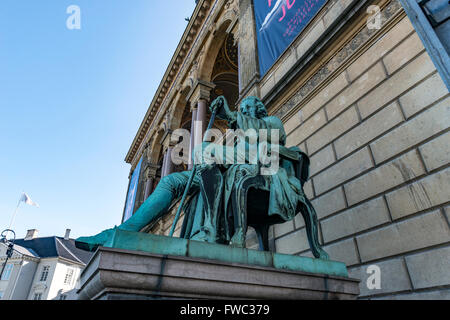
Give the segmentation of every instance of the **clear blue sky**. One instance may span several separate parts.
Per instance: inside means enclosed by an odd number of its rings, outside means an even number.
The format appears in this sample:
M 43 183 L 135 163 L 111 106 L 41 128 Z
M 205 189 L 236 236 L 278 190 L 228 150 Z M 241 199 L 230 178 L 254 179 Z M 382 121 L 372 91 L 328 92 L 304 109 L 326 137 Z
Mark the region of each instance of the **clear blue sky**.
M 7 227 L 23 190 L 41 207 L 37 208 L 21 204 L 14 228 L 19 238 L 23 238 L 28 229 L 39 229 L 39 236 L 63 236 L 66 228 L 72 229 L 71 237 L 91 235 L 120 223 L 126 195 L 130 166 L 123 161 L 187 24 L 184 18 L 190 17 L 195 7 L 195 0 L 158 1 L 154 0 L 1 0 L 0 8 L 0 231 Z M 81 30 L 68 30 L 65 24 L 69 16 L 65 11 L 69 5 L 78 5 L 81 10 Z

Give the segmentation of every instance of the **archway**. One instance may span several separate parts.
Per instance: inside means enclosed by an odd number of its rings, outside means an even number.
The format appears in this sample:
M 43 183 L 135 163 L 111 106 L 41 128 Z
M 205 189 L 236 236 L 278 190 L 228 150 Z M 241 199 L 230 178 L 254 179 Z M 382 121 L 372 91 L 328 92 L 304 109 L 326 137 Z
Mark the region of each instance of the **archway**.
M 228 33 L 223 39 L 218 48 L 213 64 L 208 68 L 211 69 L 209 81 L 215 85 L 215 86 L 210 95 L 210 102 L 222 95 L 226 98 L 232 110 L 236 109 L 236 103 L 239 98 L 239 85 L 238 62 L 238 46 L 235 40 L 233 33 Z M 223 133 L 226 129 L 227 125 L 225 121 L 216 120 L 214 127 L 219 128 Z M 208 118 L 210 118 L 210 114 L 208 114 Z

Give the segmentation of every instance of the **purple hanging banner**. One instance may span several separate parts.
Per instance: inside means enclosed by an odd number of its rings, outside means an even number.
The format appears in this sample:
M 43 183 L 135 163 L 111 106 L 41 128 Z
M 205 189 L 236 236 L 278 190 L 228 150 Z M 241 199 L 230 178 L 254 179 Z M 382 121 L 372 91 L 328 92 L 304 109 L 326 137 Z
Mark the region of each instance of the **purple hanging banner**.
M 265 74 L 286 49 L 315 16 L 328 0 L 254 0 L 254 7 L 258 45 L 258 49 L 261 77 Z

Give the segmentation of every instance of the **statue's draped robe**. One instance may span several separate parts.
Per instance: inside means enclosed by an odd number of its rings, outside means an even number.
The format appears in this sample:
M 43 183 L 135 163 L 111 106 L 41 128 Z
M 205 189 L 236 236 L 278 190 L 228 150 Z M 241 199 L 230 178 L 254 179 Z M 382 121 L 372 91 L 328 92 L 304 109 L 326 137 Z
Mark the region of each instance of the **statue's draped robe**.
M 272 175 L 264 175 L 266 187 L 270 194 L 268 213 L 270 215 L 276 215 L 283 221 L 288 221 L 295 218 L 298 202 L 304 200 L 305 196 L 303 192 L 301 181 L 296 177 L 294 168 L 291 162 L 280 160 L 279 165 L 279 169 Z M 218 211 L 213 213 L 217 217 L 218 229 L 218 234 L 222 236 L 217 242 L 227 243 L 233 234 L 234 229 L 230 221 L 231 217 L 227 217 L 231 203 L 231 196 L 236 185 L 237 176 L 239 169 L 243 166 L 247 166 L 252 171 L 260 172 L 261 163 L 256 164 L 225 164 L 226 171 L 223 174 L 225 186 L 223 190 L 215 190 L 217 197 L 223 197 L 223 204 Z M 258 132 L 262 129 L 268 130 L 269 136 L 268 140 L 269 144 L 268 149 L 275 144 L 285 145 L 286 135 L 282 122 L 276 117 L 266 117 L 262 119 L 253 118 L 237 112 L 231 129 L 240 129 L 246 131 L 252 128 Z M 195 239 L 195 235 L 199 234 L 203 224 L 202 217 L 202 200 L 197 190 L 192 196 L 191 199 L 184 208 L 187 218 L 184 222 L 181 234 L 181 237 Z M 298 160 L 301 157 L 307 158 L 307 156 L 296 147 L 279 151 L 289 153 L 290 158 Z M 270 141 L 270 130 L 279 129 L 279 141 Z M 257 141 L 258 152 L 261 147 L 260 141 Z M 244 143 L 242 139 L 236 144 Z M 248 152 L 245 159 L 248 161 Z M 239 151 L 239 147 L 233 149 Z

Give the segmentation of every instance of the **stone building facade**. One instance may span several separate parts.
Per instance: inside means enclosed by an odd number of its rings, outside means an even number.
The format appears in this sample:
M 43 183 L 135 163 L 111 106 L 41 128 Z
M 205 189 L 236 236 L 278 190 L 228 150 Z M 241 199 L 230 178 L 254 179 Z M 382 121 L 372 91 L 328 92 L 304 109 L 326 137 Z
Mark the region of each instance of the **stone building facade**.
M 170 159 L 177 140 L 171 133 L 178 128 L 192 129 L 194 121 L 202 121 L 204 130 L 210 117 L 208 105 L 217 95 L 225 95 L 234 106 L 250 94 L 260 97 L 271 114 L 282 118 L 287 134 L 287 146 L 298 146 L 311 157 L 311 177 L 304 190 L 315 206 L 319 219 L 320 239 L 332 259 L 345 262 L 352 277 L 361 278 L 361 298 L 402 299 L 427 298 L 450 299 L 450 163 L 450 114 L 448 43 L 428 32 L 424 32 L 423 22 L 411 13 L 411 4 L 417 2 L 406 0 L 329 0 L 264 75 L 260 74 L 253 2 L 262 0 L 200 0 L 144 118 L 125 160 L 131 164 L 131 176 L 142 158 L 134 207 L 135 212 L 154 189 L 160 179 L 171 172 L 187 170 L 187 166 L 175 166 Z M 272 249 L 282 253 L 311 256 L 302 217 L 298 215 L 295 220 L 273 227 L 270 232 Z M 173 220 L 171 214 L 144 230 L 157 234 L 168 234 Z M 366 282 L 373 264 L 381 270 L 381 288 L 369 289 Z M 377 5 L 379 24 L 375 29 L 368 22 L 371 18 L 368 9 Z M 256 239 L 249 230 L 248 248 L 256 248 Z M 215 127 L 224 130 L 225 124 L 218 122 Z
M 28 230 L 25 238 L 15 240 L 13 253 L 11 257 L 7 257 L 7 244 L 0 242 L 0 269 L 5 263 L 5 268 L 0 281 L 0 300 L 76 300 L 79 287 L 80 275 L 92 257 L 92 253 L 75 248 L 75 240 L 69 238 L 71 229 L 67 229 L 64 237 L 47 237 L 41 238 L 37 237 L 38 229 Z

